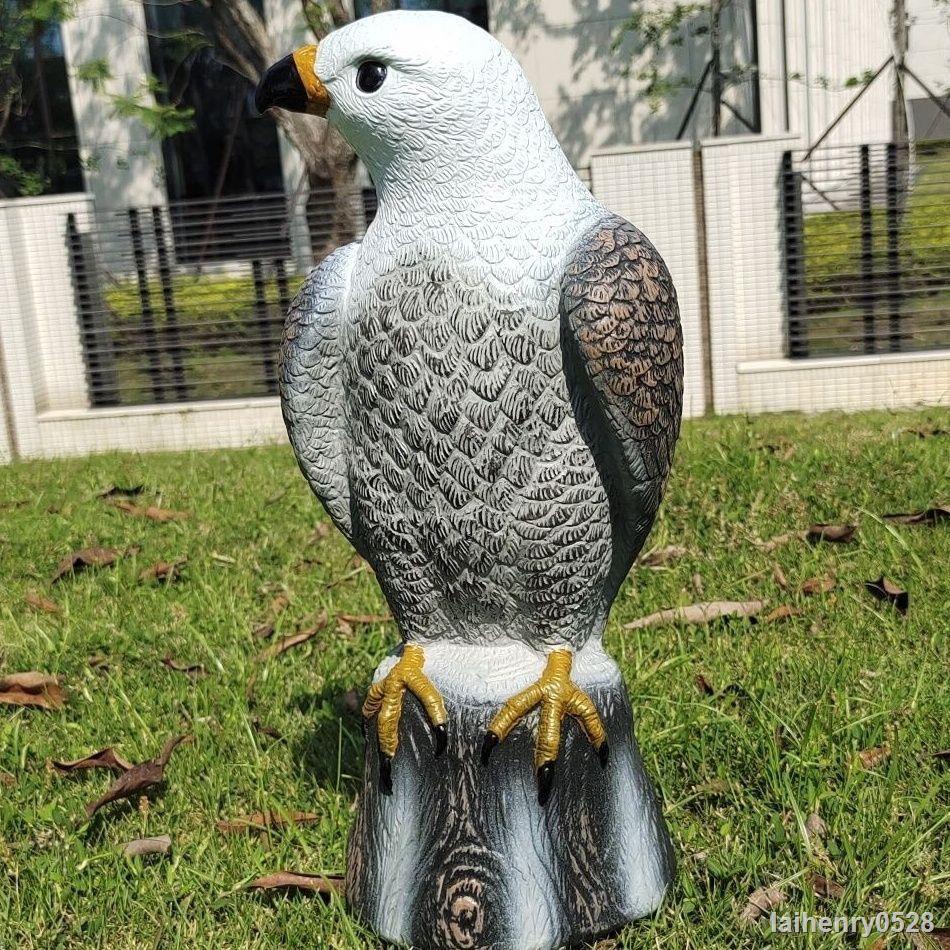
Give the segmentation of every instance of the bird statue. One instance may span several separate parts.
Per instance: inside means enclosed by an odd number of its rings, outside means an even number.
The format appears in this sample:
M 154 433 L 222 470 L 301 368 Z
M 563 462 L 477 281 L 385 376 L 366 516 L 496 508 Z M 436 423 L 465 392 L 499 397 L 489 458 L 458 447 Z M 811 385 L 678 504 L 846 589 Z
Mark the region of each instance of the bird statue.
M 365 701 L 367 774 L 349 847 L 346 892 L 351 905 L 385 940 L 417 947 L 549 948 L 609 931 L 657 908 L 673 873 L 669 839 L 636 747 L 627 692 L 601 641 L 611 604 L 654 523 L 678 434 L 682 399 L 682 339 L 676 294 L 664 261 L 642 232 L 598 203 L 570 167 L 516 58 L 489 34 L 462 18 L 438 12 L 393 11 L 357 20 L 270 66 L 255 94 L 258 111 L 276 107 L 325 117 L 350 143 L 375 182 L 379 209 L 362 240 L 337 249 L 311 271 L 288 312 L 278 364 L 282 410 L 299 468 L 337 527 L 374 569 L 403 641 L 380 666 Z

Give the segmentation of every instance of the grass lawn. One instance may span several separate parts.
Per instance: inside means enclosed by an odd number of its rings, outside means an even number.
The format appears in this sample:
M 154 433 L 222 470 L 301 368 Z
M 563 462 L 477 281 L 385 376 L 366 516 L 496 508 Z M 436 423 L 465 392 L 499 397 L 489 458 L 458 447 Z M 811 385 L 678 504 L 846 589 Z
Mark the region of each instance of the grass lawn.
M 377 945 L 337 900 L 249 893 L 244 884 L 274 870 L 340 873 L 362 764 L 362 740 L 352 698 L 397 639 L 392 623 L 336 627 L 339 613 L 378 614 L 386 607 L 369 571 L 355 570 L 351 550 L 337 533 L 314 534 L 323 516 L 285 447 L 170 455 L 111 456 L 0 467 L 0 676 L 31 669 L 61 674 L 69 699 L 58 712 L 0 706 L 0 948 L 216 948 L 275 947 L 362 948 Z M 636 567 L 620 593 L 606 639 L 629 684 L 644 759 L 660 790 L 680 862 L 675 886 L 659 914 L 601 947 L 758 948 L 776 942 L 761 925 L 742 925 L 738 918 L 752 890 L 772 884 L 787 894 L 783 912 L 932 911 L 950 927 L 950 762 L 933 754 L 950 748 L 950 524 L 912 526 L 885 522 L 880 516 L 948 503 L 949 412 L 932 409 L 916 413 L 728 418 L 686 424 L 664 508 L 649 546 L 683 545 L 685 553 L 660 568 Z M 102 770 L 61 777 L 47 765 L 111 745 L 132 762 L 153 756 L 168 737 L 185 731 L 195 738 L 172 756 L 164 789 L 152 798 L 108 805 L 88 824 L 83 806 L 103 792 L 112 778 Z M 655 626 L 625 633 L 621 624 L 658 609 L 706 600 L 754 598 L 800 608 L 801 614 L 777 623 Z M 253 659 L 271 640 L 255 639 L 251 630 L 274 613 L 275 638 L 292 633 L 325 608 L 332 621 L 323 633 L 263 663 Z M 215 822 L 267 809 L 315 812 L 318 821 L 260 833 L 222 835 Z M 161 523 L 125 513 L 94 496 L 100 488 L 145 484 L 137 502 L 190 512 L 189 519 Z M 860 526 L 851 544 L 789 542 L 768 553 L 754 543 L 816 522 L 846 522 Z M 115 565 L 49 583 L 60 558 L 91 544 L 125 551 Z M 883 573 L 911 593 L 907 617 L 869 596 L 862 583 Z M 164 834 L 173 841 L 169 855 L 130 860 L 116 850 L 131 839 Z M 137 575 L 156 560 L 189 559 L 179 584 L 142 584 Z M 804 580 L 832 573 L 835 589 L 810 597 L 798 592 Z M 838 899 L 815 897 L 812 871 L 842 886 Z M 817 935 L 775 945 L 841 947 L 843 938 Z M 61 613 L 44 613 L 24 603 L 29 590 L 56 601 Z M 165 656 L 206 669 L 197 677 L 163 666 Z M 877 762 L 862 768 L 858 752 L 884 746 Z M 812 812 L 824 820 L 825 835 L 803 830 Z M 278 614 L 272 602 L 283 591 L 290 605 Z

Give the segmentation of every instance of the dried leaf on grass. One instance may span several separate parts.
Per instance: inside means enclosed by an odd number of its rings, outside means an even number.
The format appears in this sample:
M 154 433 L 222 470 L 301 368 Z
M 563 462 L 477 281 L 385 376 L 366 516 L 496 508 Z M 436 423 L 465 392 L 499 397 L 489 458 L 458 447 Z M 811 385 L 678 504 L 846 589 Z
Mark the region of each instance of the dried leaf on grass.
M 686 555 L 687 550 L 684 546 L 678 545 L 670 545 L 661 548 L 653 549 L 638 560 L 638 565 L 644 567 L 657 567 L 665 565 Z
M 131 770 L 134 766 L 117 753 L 112 747 L 106 747 L 85 757 L 69 761 L 60 761 L 54 760 L 50 763 L 58 771 L 64 774 L 79 771 L 98 769 L 108 769 L 117 773 L 123 773 Z
M 309 640 L 326 627 L 329 618 L 327 612 L 323 611 L 311 626 L 305 629 L 284 637 L 258 654 L 255 660 L 260 661 L 265 661 L 281 654 L 292 648 Z
M 866 770 L 871 770 L 887 761 L 890 757 L 891 753 L 889 746 L 885 744 L 884 745 L 873 747 L 863 750 L 858 753 L 858 759 L 862 768 Z
M 844 888 L 836 882 L 822 875 L 815 872 L 809 872 L 807 879 L 815 894 L 819 898 L 835 900 L 839 899 L 844 893 Z
M 755 922 L 787 899 L 787 895 L 776 887 L 759 887 L 749 896 L 748 901 L 740 916 L 740 921 L 747 924 Z
M 778 563 L 774 563 L 772 569 L 773 578 L 776 584 L 783 590 L 787 590 L 789 586 L 788 580 L 782 568 Z
M 56 614 L 60 613 L 60 609 L 58 605 L 50 599 L 43 596 L 34 590 L 28 590 L 24 596 L 24 602 L 33 609 L 42 612 L 50 614 Z
M 908 935 L 913 946 L 919 950 L 950 950 L 950 928 L 936 928 L 926 934 L 919 932 L 912 933 Z
M 171 562 L 159 561 L 143 570 L 138 577 L 141 582 L 174 583 L 181 579 L 183 567 L 187 564 L 187 558 L 181 558 Z
M 59 684 L 59 677 L 34 671 L 13 674 L 0 678 L 0 705 L 6 705 L 24 707 L 35 707 L 50 710 L 58 710 L 64 706 L 67 694 Z
M 137 857 L 154 854 L 167 854 L 171 847 L 171 838 L 167 835 L 149 837 L 133 840 L 122 846 L 121 850 L 124 857 Z
M 184 673 L 194 677 L 201 676 L 207 673 L 203 665 L 195 663 L 188 663 L 180 661 L 168 654 L 161 660 L 165 667 L 174 671 Z
M 349 624 L 358 625 L 378 624 L 391 622 L 393 618 L 391 614 L 357 614 L 341 613 L 337 615 L 339 620 Z
M 827 834 L 827 825 L 817 812 L 812 812 L 806 819 L 804 825 L 805 830 L 809 838 L 820 839 L 824 839 Z
M 52 578 L 53 584 L 68 576 L 78 574 L 89 568 L 98 568 L 112 566 L 119 556 L 119 552 L 110 548 L 94 547 L 77 550 L 60 561 Z
M 771 552 L 795 540 L 804 540 L 807 532 L 799 530 L 780 534 L 770 539 L 754 541 L 755 546 L 765 553 Z
M 159 522 L 164 522 L 184 520 L 190 517 L 190 513 L 182 511 L 169 510 L 154 506 L 140 506 L 126 500 L 120 499 L 111 502 L 112 506 L 133 517 L 140 517 Z
M 252 727 L 256 733 L 267 736 L 273 739 L 278 740 L 282 739 L 282 735 L 277 729 L 262 722 L 258 717 L 254 717 L 251 721 Z
M 317 894 L 326 898 L 342 891 L 343 880 L 341 876 L 314 875 L 288 871 L 282 871 L 257 878 L 248 885 L 248 890 L 279 890 L 304 891 Z
M 252 630 L 252 636 L 256 639 L 267 639 L 274 635 L 276 629 L 273 623 L 268 622 L 264 622 L 256 625 Z
M 876 599 L 889 602 L 903 615 L 907 613 L 909 606 L 909 593 L 883 575 L 879 579 L 865 582 L 865 587 Z
M 939 522 L 950 518 L 950 506 L 939 506 L 912 513 L 903 513 L 887 514 L 883 516 L 884 520 L 909 525 L 935 525 Z
M 694 677 L 694 684 L 698 692 L 703 695 L 710 696 L 715 695 L 715 690 L 705 676 L 701 673 L 697 673 Z
M 265 831 L 271 829 L 277 829 L 285 826 L 310 823 L 318 820 L 318 814 L 310 812 L 295 811 L 285 814 L 274 811 L 264 811 L 242 816 L 229 820 L 222 820 L 215 823 L 219 832 L 226 834 L 244 833 L 254 831 Z
M 86 816 L 89 820 L 106 804 L 146 791 L 162 783 L 165 777 L 165 770 L 169 760 L 176 747 L 189 736 L 181 735 L 168 740 L 157 757 L 132 767 L 117 778 L 102 796 L 86 806 Z
M 763 599 L 745 602 L 719 601 L 703 602 L 683 607 L 662 610 L 623 625 L 622 629 L 631 630 L 669 623 L 705 624 L 718 619 L 732 617 L 754 618 L 767 604 Z
M 801 593 L 808 596 L 812 596 L 829 592 L 835 588 L 837 583 L 835 577 L 831 575 L 810 578 L 803 583 L 800 589 Z
M 144 485 L 141 484 L 137 485 L 125 487 L 116 485 L 112 485 L 97 492 L 95 497 L 102 498 L 107 498 L 120 496 L 131 497 L 135 497 L 142 493 L 144 489 Z
M 855 525 L 819 523 L 811 525 L 806 533 L 806 539 L 811 543 L 822 541 L 834 543 L 847 543 L 851 542 L 857 529 Z
M 763 616 L 758 618 L 758 621 L 763 624 L 771 623 L 801 615 L 802 611 L 786 604 L 782 604 L 777 606 Z

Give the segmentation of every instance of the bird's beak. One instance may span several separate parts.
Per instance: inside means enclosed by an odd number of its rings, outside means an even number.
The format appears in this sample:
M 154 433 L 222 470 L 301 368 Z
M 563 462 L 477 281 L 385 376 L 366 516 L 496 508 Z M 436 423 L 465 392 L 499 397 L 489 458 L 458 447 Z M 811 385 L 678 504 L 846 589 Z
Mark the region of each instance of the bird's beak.
M 315 66 L 318 49 L 317 45 L 306 45 L 270 66 L 255 91 L 255 106 L 260 114 L 273 107 L 325 117 L 330 105 L 330 99 L 327 89 L 316 75 Z

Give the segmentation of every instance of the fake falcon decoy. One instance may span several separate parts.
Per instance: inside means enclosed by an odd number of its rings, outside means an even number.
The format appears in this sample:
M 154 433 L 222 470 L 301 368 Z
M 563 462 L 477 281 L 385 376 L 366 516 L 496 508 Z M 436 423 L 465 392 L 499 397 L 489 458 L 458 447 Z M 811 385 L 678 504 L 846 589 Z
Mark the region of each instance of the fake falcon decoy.
M 363 714 L 377 718 L 381 786 L 391 791 L 406 690 L 420 700 L 435 732 L 433 752 L 443 750 L 453 714 L 424 670 L 428 649 L 445 642 L 503 652 L 509 644 L 529 649 L 542 661 L 539 677 L 498 705 L 483 740 L 484 762 L 533 708 L 539 708 L 534 761 L 542 804 L 550 794 L 565 716 L 575 717 L 604 764 L 608 758 L 606 731 L 596 704 L 571 680 L 574 653 L 602 636 L 611 603 L 654 522 L 677 439 L 682 403 L 682 340 L 676 295 L 666 265 L 638 228 L 605 209 L 579 180 L 552 133 L 536 97 L 515 59 L 493 37 L 458 18 L 436 13 L 393 12 L 357 21 L 273 65 L 256 92 L 260 111 L 274 106 L 323 116 L 345 136 L 367 167 L 378 193 L 378 213 L 361 241 L 336 250 L 311 272 L 288 313 L 280 359 L 279 380 L 284 418 L 301 470 L 336 525 L 374 569 L 405 643 L 398 661 L 371 687 Z

